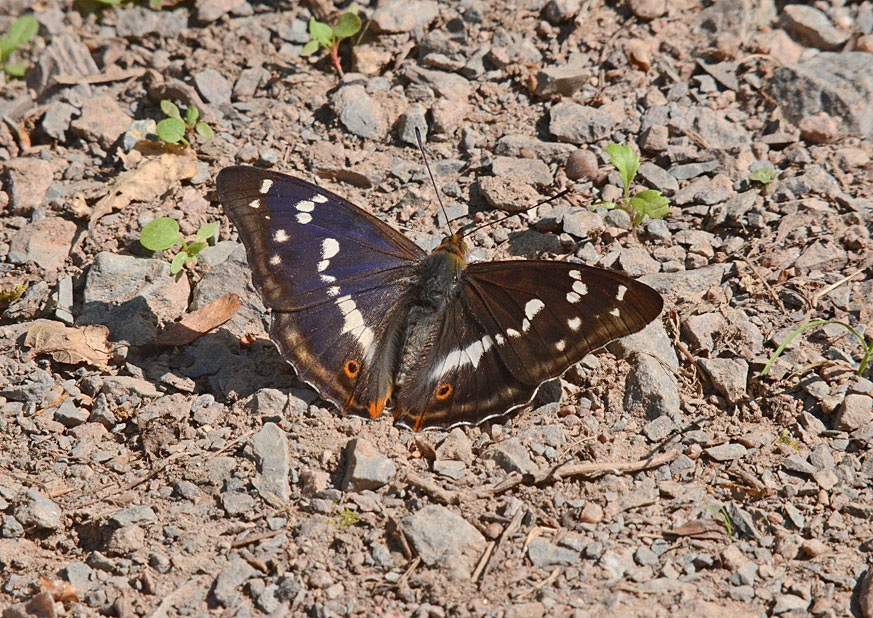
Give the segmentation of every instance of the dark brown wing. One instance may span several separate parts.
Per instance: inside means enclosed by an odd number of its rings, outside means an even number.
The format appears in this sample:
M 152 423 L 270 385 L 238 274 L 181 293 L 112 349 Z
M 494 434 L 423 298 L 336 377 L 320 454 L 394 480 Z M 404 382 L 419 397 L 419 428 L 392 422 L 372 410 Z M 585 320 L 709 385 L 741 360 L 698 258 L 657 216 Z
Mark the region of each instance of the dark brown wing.
M 459 298 L 447 308 L 439 334 L 398 396 L 395 420 L 416 429 L 479 422 L 505 413 L 530 402 L 541 382 L 560 375 L 590 352 L 616 339 L 640 330 L 659 315 L 664 302 L 656 291 L 620 273 L 571 263 L 533 260 L 473 263 L 462 276 Z

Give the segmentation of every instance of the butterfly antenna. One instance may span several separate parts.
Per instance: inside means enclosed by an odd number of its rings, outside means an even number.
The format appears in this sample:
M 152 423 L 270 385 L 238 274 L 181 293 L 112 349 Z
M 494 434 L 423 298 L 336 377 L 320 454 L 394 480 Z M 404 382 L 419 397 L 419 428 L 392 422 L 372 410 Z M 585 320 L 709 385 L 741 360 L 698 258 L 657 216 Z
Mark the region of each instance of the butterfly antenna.
M 462 237 L 466 237 L 478 230 L 490 226 L 495 225 L 507 219 L 521 214 L 540 206 L 557 200 L 564 196 L 574 192 L 573 187 L 568 187 L 568 188 L 551 197 L 541 201 L 531 206 L 519 211 L 510 213 L 493 221 L 483 223 L 470 229 L 466 230 L 462 227 Z M 467 225 L 473 225 L 472 223 Z
M 435 180 L 430 168 L 422 140 L 421 133 L 417 125 L 415 128 L 415 133 L 420 151 L 422 155 L 424 163 L 430 178 L 439 204 L 446 222 L 446 226 L 451 234 L 455 234 L 450 224 L 448 215 L 440 197 L 440 193 L 435 182 Z

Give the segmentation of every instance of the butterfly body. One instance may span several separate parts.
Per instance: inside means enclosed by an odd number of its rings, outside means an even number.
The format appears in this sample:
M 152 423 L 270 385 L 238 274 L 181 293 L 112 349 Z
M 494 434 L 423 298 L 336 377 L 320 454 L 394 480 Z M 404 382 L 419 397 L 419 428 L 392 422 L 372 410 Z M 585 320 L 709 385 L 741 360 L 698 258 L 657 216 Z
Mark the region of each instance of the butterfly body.
M 416 429 L 481 422 L 530 403 L 542 381 L 558 376 L 587 353 L 619 337 L 638 331 L 659 314 L 663 303 L 656 291 L 619 273 L 573 263 L 539 260 L 503 261 L 467 263 L 467 246 L 461 233 L 448 235 L 429 255 L 394 229 L 333 193 L 294 177 L 254 168 L 234 167 L 222 170 L 216 180 L 220 199 L 245 244 L 255 286 L 274 315 L 270 336 L 300 377 L 345 413 L 377 418 L 392 398 L 395 422 Z

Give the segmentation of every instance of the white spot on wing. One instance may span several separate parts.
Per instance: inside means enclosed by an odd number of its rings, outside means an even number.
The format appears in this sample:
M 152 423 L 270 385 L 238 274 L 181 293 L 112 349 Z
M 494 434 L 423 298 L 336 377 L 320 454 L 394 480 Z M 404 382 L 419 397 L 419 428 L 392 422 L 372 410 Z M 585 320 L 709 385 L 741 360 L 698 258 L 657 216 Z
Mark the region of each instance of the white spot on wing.
M 339 295 L 340 289 L 338 286 L 332 286 L 327 289 L 327 294 L 330 296 L 335 296 Z
M 263 194 L 267 194 L 269 191 L 273 183 L 273 181 L 269 179 L 264 179 L 262 182 L 260 189 L 260 193 Z
M 506 334 L 510 337 L 517 338 L 521 336 L 521 334 L 519 331 L 510 328 L 506 330 Z
M 564 351 L 566 347 L 566 341 L 562 339 L 557 342 L 556 341 L 555 348 L 559 351 Z
M 587 285 L 580 281 L 575 281 L 572 287 L 573 291 L 574 291 L 583 296 L 588 294 L 588 290 Z
M 253 199 L 249 204 L 250 207 L 254 209 L 258 209 L 260 207 L 261 203 L 260 199 Z
M 618 308 L 614 308 L 614 309 L 609 312 L 609 313 L 615 317 L 620 317 L 620 312 Z
M 362 348 L 368 362 L 371 360 L 375 335 L 372 329 L 366 325 L 363 316 L 352 298 L 348 295 L 336 299 L 336 303 L 343 315 L 344 321 L 342 333 L 349 333 L 353 334 Z
M 498 345 L 502 345 L 505 341 L 505 339 L 503 335 L 499 333 L 495 335 L 494 339 L 497 344 Z
M 569 274 L 570 278 L 577 280 L 581 280 L 581 275 L 580 271 L 573 269 L 575 270 L 570 270 L 568 274 Z
M 541 300 L 535 298 L 527 302 L 525 306 L 525 314 L 528 319 L 531 320 L 537 315 L 537 313 L 543 309 L 545 305 Z
M 522 331 L 526 333 L 527 332 L 529 331 L 531 325 L 530 321 L 526 318 L 524 318 L 522 324 Z
M 327 283 L 331 283 L 336 281 L 336 277 L 329 275 L 325 274 L 321 274 L 320 277 L 323 282 Z
M 286 242 L 289 238 L 285 230 L 279 229 L 274 233 L 273 238 L 275 242 L 280 243 Z
M 465 365 L 471 365 L 477 369 L 483 355 L 494 345 L 494 341 L 488 334 L 483 337 L 464 348 L 458 349 L 453 351 L 448 354 L 438 368 L 434 370 L 430 376 L 431 380 L 438 380 L 450 372 Z
M 312 196 L 311 201 L 317 203 L 325 203 L 329 200 L 328 199 L 327 197 L 321 194 L 316 194 Z
M 577 317 L 578 318 L 573 318 L 569 319 L 567 323 L 569 328 L 574 331 L 578 331 L 581 325 L 581 319 Z
M 327 238 L 322 241 L 322 257 L 324 260 L 328 260 L 335 256 L 339 251 L 339 243 L 335 239 L 331 238 Z
M 299 211 L 304 212 L 313 212 L 315 205 L 312 201 L 306 200 L 301 200 L 295 204 L 295 208 Z
M 570 303 L 576 303 L 580 301 L 581 300 L 581 296 L 575 292 L 572 291 L 566 294 L 566 300 Z
M 299 213 L 295 216 L 299 224 L 307 224 L 312 221 L 311 215 L 307 213 Z
M 318 272 L 322 272 L 327 269 L 331 261 L 327 260 L 323 260 L 318 262 L 317 266 L 317 270 Z
M 278 254 L 274 254 L 274 255 L 270 257 L 269 262 L 271 265 L 276 266 L 280 264 L 281 264 L 281 259 L 279 255 Z
M 619 301 L 623 301 L 624 296 L 627 291 L 627 287 L 623 285 L 619 285 L 617 293 L 616 298 Z

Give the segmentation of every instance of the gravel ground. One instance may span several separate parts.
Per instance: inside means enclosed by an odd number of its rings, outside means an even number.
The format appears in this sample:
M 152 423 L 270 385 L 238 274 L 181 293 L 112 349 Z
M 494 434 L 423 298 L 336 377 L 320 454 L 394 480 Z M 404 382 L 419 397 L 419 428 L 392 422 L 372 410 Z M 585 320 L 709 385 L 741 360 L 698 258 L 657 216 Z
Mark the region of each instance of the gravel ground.
M 341 77 L 324 52 L 301 58 L 311 14 L 330 22 L 338 15 L 327 2 L 197 0 L 154 9 L 131 2 L 97 8 L 55 0 L 7 0 L 0 9 L 0 31 L 24 13 L 39 19 L 39 34 L 12 57 L 30 67 L 25 80 L 0 76 L 0 602 L 3 616 L 317 616 L 575 616 L 873 616 L 873 381 L 857 373 L 866 350 L 849 330 L 831 322 L 799 334 L 763 378 L 759 373 L 778 345 L 806 320 L 838 320 L 864 335 L 873 323 L 873 104 L 873 1 L 789 5 L 769 1 L 411 0 L 360 3 L 367 28 L 340 48 Z M 219 205 L 213 178 L 225 166 L 243 163 L 295 174 L 349 198 L 430 250 L 440 241 L 442 218 L 414 141 L 413 127 L 424 128 L 433 172 L 450 216 L 487 221 L 573 186 L 574 194 L 473 234 L 478 259 L 525 257 L 578 260 L 624 271 L 661 291 L 666 309 L 647 329 L 590 356 L 542 390 L 531 408 L 483 426 L 419 433 L 340 415 L 295 377 L 267 337 L 268 317 L 252 286 L 244 250 Z M 604 148 L 612 142 L 632 145 L 642 159 L 637 188 L 658 189 L 672 200 L 670 214 L 634 228 L 626 213 L 593 205 L 621 196 Z M 139 230 L 158 215 L 175 218 L 188 239 L 206 222 L 219 222 L 218 237 L 175 277 L 170 271 L 171 251 L 152 254 L 139 244 Z M 183 148 L 151 143 L 163 98 L 197 108 L 216 136 Z M 212 300 L 238 294 L 222 325 L 195 339 L 166 329 L 172 322 L 214 316 Z M 768 185 L 750 180 L 763 167 L 777 175 Z

